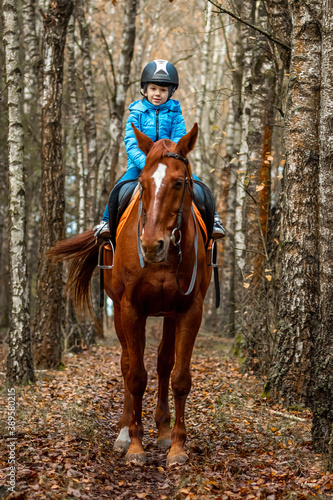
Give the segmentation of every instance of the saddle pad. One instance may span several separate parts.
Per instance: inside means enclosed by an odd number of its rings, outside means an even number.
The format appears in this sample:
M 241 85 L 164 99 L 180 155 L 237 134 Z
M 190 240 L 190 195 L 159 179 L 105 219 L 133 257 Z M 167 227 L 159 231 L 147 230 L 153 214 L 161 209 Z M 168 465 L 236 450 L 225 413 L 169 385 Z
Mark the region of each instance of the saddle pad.
M 140 194 L 138 190 L 133 197 L 133 198 L 128 206 L 122 215 L 117 228 L 116 237 L 116 241 L 124 225 L 134 206 Z M 206 226 L 200 213 L 198 209 L 194 203 L 192 202 L 193 209 L 196 217 L 204 236 L 205 246 L 207 243 L 207 239 L 208 239 Z
M 139 197 L 140 193 L 138 190 L 134 195 L 131 201 L 128 206 L 123 213 L 120 219 L 119 223 L 117 227 L 116 236 L 116 241 L 124 225 L 134 206 L 134 205 Z

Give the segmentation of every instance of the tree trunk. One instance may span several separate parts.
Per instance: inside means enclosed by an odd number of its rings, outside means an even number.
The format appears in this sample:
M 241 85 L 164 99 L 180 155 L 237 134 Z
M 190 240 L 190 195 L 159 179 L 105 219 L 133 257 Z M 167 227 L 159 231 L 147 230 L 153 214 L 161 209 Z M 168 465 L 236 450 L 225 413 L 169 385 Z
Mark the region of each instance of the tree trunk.
M 271 29 L 272 35 L 278 40 L 289 46 L 291 45 L 291 36 L 292 24 L 290 12 L 288 4 L 288 0 L 265 0 L 264 2 L 267 12 Z M 289 68 L 291 52 L 280 45 L 276 44 L 278 51 L 286 69 Z
M 71 119 L 75 154 L 74 158 L 75 160 L 76 184 L 77 188 L 76 197 L 77 215 L 76 213 L 77 227 L 77 232 L 79 233 L 85 231 L 85 186 L 84 163 L 83 133 L 77 94 L 77 77 L 75 51 L 75 17 L 71 16 L 68 27 L 68 56 L 70 103 L 71 103 L 70 118 Z
M 6 83 L 7 87 L 8 129 L 8 166 L 9 188 L 9 244 L 10 266 L 10 322 L 8 343 L 7 372 L 7 381 L 9 385 L 29 382 L 34 380 L 34 375 L 31 351 L 29 304 L 29 299 L 27 281 L 27 270 L 25 236 L 25 192 L 23 162 L 23 143 L 22 106 L 22 76 L 19 61 L 19 33 L 18 14 L 15 0 L 3 0 L 3 42 L 5 50 Z
M 104 195 L 102 199 L 103 209 L 108 201 L 110 191 L 116 180 L 118 160 L 120 147 L 123 134 L 123 126 L 126 96 L 129 85 L 129 79 L 132 59 L 133 57 L 136 29 L 135 25 L 138 0 L 126 0 L 125 12 L 121 44 L 122 46 L 117 74 L 115 75 L 116 79 L 111 102 L 111 113 L 109 126 L 110 136 L 110 144 L 104 160 L 104 166 L 102 174 L 102 184 L 103 182 L 102 194 Z
M 24 73 L 25 80 L 24 91 L 24 112 L 28 120 L 30 119 L 32 110 L 36 113 L 36 105 L 38 97 L 38 82 L 40 69 L 39 65 L 40 61 L 39 42 L 36 33 L 36 25 L 35 0 L 22 0 L 22 16 L 24 40 L 24 54 L 25 58 Z
M 318 272 L 319 272 L 317 231 L 318 215 L 318 203 L 317 199 L 319 150 L 318 137 L 318 113 L 320 101 L 320 63 L 321 37 L 318 19 L 320 11 L 320 1 L 311 1 L 311 9 L 305 2 L 298 0 L 292 3 L 293 24 L 291 65 L 286 122 L 286 165 L 284 173 L 284 194 L 282 219 L 283 247 L 279 308 L 278 343 L 274 362 L 270 372 L 268 387 L 288 404 L 294 401 L 301 403 L 306 401 L 311 375 L 311 364 L 314 337 L 319 318 Z
M 213 6 L 209 1 L 206 5 L 205 20 L 205 27 L 204 38 L 202 46 L 201 63 L 201 71 L 200 86 L 198 89 L 198 100 L 196 108 L 196 115 L 195 120 L 199 125 L 199 134 L 196 148 L 193 153 L 195 160 L 194 170 L 198 176 L 202 178 L 206 166 L 208 166 L 206 149 L 210 146 L 206 142 L 206 137 L 210 132 L 207 128 L 209 124 L 207 119 L 209 115 L 206 103 L 207 96 L 208 82 L 212 75 L 211 67 L 212 65 L 211 60 L 212 54 L 211 50 L 212 38 Z
M 48 11 L 44 16 L 44 23 L 45 31 L 43 45 L 43 57 L 44 55 L 42 106 L 42 147 L 41 152 L 42 174 L 42 186 L 40 240 L 40 258 L 38 268 L 36 317 L 35 322 L 35 339 L 34 354 L 36 365 L 44 369 L 57 367 L 61 361 L 61 341 L 64 313 L 62 264 L 51 262 L 45 255 L 46 251 L 59 240 L 64 238 L 64 177 L 62 157 L 61 110 L 64 52 L 68 22 L 73 9 L 73 4 L 71 0 L 58 0 L 57 4 L 51 1 Z
M 97 148 L 97 134 L 95 116 L 95 106 L 94 87 L 91 60 L 91 56 L 90 27 L 80 0 L 76 0 L 75 5 L 75 15 L 79 24 L 81 40 L 81 46 L 83 62 L 83 67 L 82 71 L 85 101 L 85 114 L 84 112 L 85 133 L 87 148 L 87 168 L 86 205 L 86 228 L 92 227 L 96 222 L 96 203 L 97 185 L 98 171 Z
M 270 185 L 271 143 L 274 115 L 276 72 L 274 57 L 270 45 L 265 37 L 257 33 L 253 45 L 251 64 L 251 75 L 247 82 L 245 89 L 247 96 L 242 116 L 247 115 L 246 138 L 247 159 L 245 183 L 246 193 L 243 213 L 244 217 L 243 226 L 245 234 L 245 245 L 244 290 L 244 307 L 245 343 L 248 364 L 254 368 L 259 368 L 264 371 L 269 362 L 269 346 L 267 290 L 268 282 L 265 275 L 272 276 L 264 271 L 269 266 L 267 253 L 268 221 L 270 210 Z M 266 14 L 261 5 L 253 4 L 256 9 L 255 25 L 265 26 L 267 22 Z
M 84 125 L 87 150 L 87 159 L 86 163 L 87 167 L 85 209 L 85 222 L 86 228 L 92 227 L 97 221 L 97 210 L 98 202 L 97 191 L 99 162 L 98 158 L 97 137 L 97 130 L 95 116 L 96 109 L 95 105 L 94 80 L 92 69 L 91 54 L 90 24 L 87 19 L 88 17 L 83 9 L 81 1 L 76 0 L 75 5 L 75 15 L 78 21 L 79 25 L 81 40 L 82 61 L 83 67 L 82 72 L 83 78 L 85 110 L 84 117 Z M 96 329 L 95 325 L 90 321 L 84 322 L 82 330 L 86 346 L 95 343 L 95 336 L 103 336 L 103 312 L 99 306 L 99 282 L 96 274 L 92 280 L 91 284 L 93 309 L 100 326 L 100 331 Z
M 236 27 L 234 51 L 232 59 L 232 96 L 229 101 L 226 143 L 226 159 L 229 163 L 230 175 L 225 223 L 227 235 L 224 241 L 224 260 L 222 272 L 221 287 L 221 304 L 220 327 L 224 332 L 233 337 L 236 331 L 235 318 L 236 303 L 235 298 L 236 274 L 237 272 L 235 242 L 236 220 L 235 214 L 236 208 L 237 176 L 237 172 L 240 168 L 237 158 L 237 154 L 240 150 L 241 130 L 241 102 L 242 64 L 243 59 L 242 54 L 242 47 L 240 41 L 240 24 L 237 22 Z
M 37 271 L 38 260 L 36 257 L 36 250 L 39 244 L 39 235 L 38 226 L 35 221 L 39 219 L 40 203 L 40 146 L 39 142 L 41 125 L 40 103 L 41 75 L 41 57 L 40 52 L 39 39 L 36 33 L 36 2 L 33 0 L 22 0 L 22 18 L 24 61 L 23 109 L 24 113 L 25 147 L 25 154 L 24 159 L 25 169 L 28 181 L 26 184 L 27 218 L 27 261 L 30 297 L 30 307 L 33 311 L 35 298 L 32 290 L 34 286 Z M 34 119 L 30 119 L 33 115 Z
M 320 310 L 320 321 L 316 332 L 313 357 L 314 361 L 314 367 L 309 398 L 309 403 L 313 413 L 312 436 L 317 450 L 327 455 L 329 471 L 333 472 L 333 345 L 332 341 L 333 323 L 333 244 L 332 240 L 333 228 L 333 138 L 332 134 L 333 94 L 332 72 L 333 62 L 333 6 L 329 0 L 323 0 L 322 19 L 322 52 L 320 114 L 320 153 L 319 176 L 319 197 L 318 201 L 319 215 L 319 252 L 320 266 L 319 270 L 320 296 L 319 304 Z
M 7 136 L 7 100 L 3 97 L 0 101 L 0 143 L 2 146 L 0 149 L 0 213 L 5 215 L 0 220 L 0 302 L 1 306 L 0 321 L 0 339 L 3 340 L 9 328 L 9 298 L 7 288 L 10 281 L 9 264 L 8 231 L 8 153 L 6 144 Z M 0 49 L 0 88 L 6 89 L 5 78 L 5 65 L 3 47 L 1 42 Z M 0 17 L 0 32 L 3 33 L 2 15 Z

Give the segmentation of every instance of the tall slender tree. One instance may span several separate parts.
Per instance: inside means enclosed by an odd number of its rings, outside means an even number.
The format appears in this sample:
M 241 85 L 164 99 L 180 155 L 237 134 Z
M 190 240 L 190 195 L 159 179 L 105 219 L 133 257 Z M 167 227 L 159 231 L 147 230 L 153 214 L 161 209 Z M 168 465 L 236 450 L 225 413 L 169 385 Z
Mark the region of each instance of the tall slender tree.
M 17 4 L 15 0 L 3 0 L 3 40 L 5 51 L 8 121 L 8 166 L 9 188 L 9 224 L 10 234 L 9 243 L 10 265 L 10 296 L 11 300 L 10 309 L 9 348 L 7 362 L 7 380 L 9 384 L 27 383 L 34 380 L 34 375 L 31 351 L 29 303 L 29 298 L 27 284 L 27 270 L 25 236 L 25 192 L 23 162 L 23 136 L 22 113 L 22 76 L 19 58 L 19 30 Z
M 85 106 L 84 117 L 84 124 L 87 154 L 86 205 L 85 217 L 86 228 L 93 226 L 96 222 L 96 199 L 97 189 L 98 165 L 97 131 L 95 115 L 96 111 L 95 100 L 94 82 L 91 59 L 91 46 L 90 25 L 85 8 L 88 2 L 84 2 L 77 0 L 75 2 L 75 16 L 78 21 L 80 31 L 82 58 L 82 84 L 84 88 L 84 102 Z
M 308 400 L 313 412 L 312 434 L 316 448 L 327 455 L 329 471 L 333 472 L 333 343 L 332 339 L 333 325 L 333 243 L 332 239 L 333 229 L 333 138 L 332 134 L 333 94 L 332 69 L 333 65 L 333 4 L 328 0 L 323 0 L 322 7 L 322 48 L 321 71 L 320 122 L 320 148 L 318 206 L 319 212 L 318 222 L 319 238 L 319 290 L 320 294 L 319 301 L 320 314 L 314 343 L 313 358 L 314 363 Z
M 284 399 L 286 404 L 294 401 L 306 402 L 311 378 L 311 367 L 315 333 L 319 319 L 319 298 L 318 275 L 319 270 L 318 239 L 318 182 L 319 148 L 318 132 L 320 97 L 321 53 L 321 43 L 320 22 L 321 0 L 311 1 L 311 7 L 305 2 L 297 0 L 291 3 L 293 22 L 291 62 L 287 106 L 285 139 L 286 149 L 286 163 L 284 173 L 284 195 L 282 211 L 282 227 L 283 233 L 281 282 L 278 314 L 279 318 L 277 345 L 274 362 L 270 370 L 269 383 L 273 393 Z
M 241 29 L 240 23 L 234 23 L 235 41 L 233 51 L 231 69 L 232 81 L 232 94 L 229 101 L 228 116 L 226 131 L 226 160 L 228 163 L 230 171 L 230 176 L 229 187 L 227 197 L 226 218 L 225 222 L 226 226 L 227 234 L 224 244 L 225 249 L 221 283 L 221 304 L 220 327 L 224 332 L 232 336 L 236 333 L 236 303 L 235 296 L 237 279 L 236 278 L 236 258 L 235 242 L 236 220 L 235 214 L 236 206 L 237 181 L 238 177 L 237 173 L 240 169 L 240 165 L 237 159 L 237 155 L 240 151 L 241 133 L 241 91 L 243 68 L 243 51 L 240 37 Z M 238 0 L 235 4 L 239 10 L 241 6 Z
M 44 13 L 43 68 L 42 115 L 42 146 L 41 153 L 42 175 L 42 191 L 40 226 L 40 255 L 38 269 L 37 298 L 35 324 L 34 353 L 36 365 L 41 368 L 53 368 L 58 366 L 61 360 L 61 334 L 63 325 L 64 305 L 62 293 L 63 285 L 61 264 L 54 263 L 47 259 L 45 253 L 57 241 L 64 238 L 64 174 L 62 160 L 61 112 L 64 52 L 68 22 L 73 9 L 73 2 L 69 0 L 59 0 L 50 3 L 47 13 Z
M 246 345 L 249 363 L 255 365 L 260 358 L 262 368 L 266 357 L 264 353 L 267 342 L 268 325 L 264 318 L 266 318 L 267 304 L 266 300 L 267 294 L 266 286 L 265 269 L 269 265 L 267 251 L 268 228 L 270 209 L 270 176 L 272 137 L 274 114 L 276 79 L 276 70 L 273 50 L 266 37 L 257 33 L 254 41 L 249 42 L 252 47 L 250 70 L 250 75 L 244 87 L 246 93 L 244 97 L 243 118 L 246 122 L 244 133 L 242 149 L 248 150 L 244 183 L 246 195 L 244 200 L 243 221 L 243 228 L 245 236 L 244 294 L 244 310 L 243 323 L 246 327 Z M 253 2 L 254 25 L 267 26 L 267 15 L 261 3 Z M 251 36 L 246 26 L 246 36 Z
M 133 56 L 136 33 L 136 17 L 138 0 L 126 0 L 122 36 L 121 51 L 117 71 L 113 66 L 114 55 L 112 53 L 112 49 L 108 47 L 110 62 L 112 63 L 111 72 L 113 75 L 109 129 L 110 133 L 110 142 L 106 153 L 101 172 L 101 181 L 102 191 L 105 195 L 102 200 L 104 206 L 108 199 L 108 195 L 116 180 L 118 160 L 121 142 L 123 135 L 123 125 L 127 92 L 130 82 L 130 73 Z
M 0 220 L 0 303 L 1 307 L 0 320 L 0 334 L 2 339 L 9 328 L 9 298 L 7 290 L 8 284 L 10 280 L 9 271 L 8 229 L 8 183 L 7 179 L 8 163 L 8 155 L 6 142 L 7 138 L 7 101 L 4 97 L 4 93 L 6 88 L 5 79 L 5 55 L 3 49 L 3 44 L 0 45 L 0 88 L 2 89 L 0 103 L 0 143 L 3 147 L 0 147 L 0 213 L 5 214 Z M 3 33 L 3 29 L 2 16 L 0 16 L 0 33 Z

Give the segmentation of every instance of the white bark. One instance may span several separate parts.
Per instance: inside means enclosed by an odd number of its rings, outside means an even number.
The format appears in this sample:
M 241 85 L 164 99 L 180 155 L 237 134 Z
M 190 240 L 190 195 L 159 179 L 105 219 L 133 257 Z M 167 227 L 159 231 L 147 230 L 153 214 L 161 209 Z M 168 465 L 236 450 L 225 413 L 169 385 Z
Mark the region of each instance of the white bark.
M 23 162 L 22 92 L 22 76 L 19 61 L 19 33 L 18 16 L 15 0 L 3 0 L 3 39 L 5 51 L 6 79 L 8 98 L 8 163 L 9 185 L 9 245 L 10 251 L 11 301 L 9 341 L 9 348 L 7 366 L 7 378 L 12 383 L 27 382 L 33 379 L 33 374 L 30 339 L 29 319 L 29 302 L 27 282 L 27 271 L 25 237 L 25 192 Z
M 76 84 L 76 62 L 75 39 L 75 26 L 74 15 L 70 19 L 68 27 L 68 39 L 69 69 L 69 83 L 70 91 L 71 113 L 71 120 L 72 124 L 75 153 L 75 158 L 77 181 L 77 202 L 78 210 L 77 229 L 78 233 L 83 232 L 85 228 L 85 181 L 84 168 L 83 133 L 81 123 Z
M 97 147 L 97 133 L 95 117 L 95 104 L 94 85 L 91 60 L 91 50 L 89 17 L 84 11 L 81 2 L 76 0 L 75 5 L 75 14 L 79 23 L 81 38 L 82 61 L 83 67 L 82 71 L 85 94 L 85 131 L 87 146 L 87 167 L 88 171 L 86 197 L 86 227 L 88 228 L 94 225 L 96 221 L 96 208 L 97 180 L 98 176 Z
M 202 177 L 205 160 L 207 143 L 207 126 L 205 113 L 208 112 L 206 104 L 208 80 L 211 78 L 210 63 L 211 55 L 210 51 L 212 36 L 211 32 L 212 28 L 213 14 L 212 15 L 213 7 L 209 1 L 206 5 L 204 40 L 202 46 L 202 53 L 201 70 L 200 85 L 198 95 L 199 98 L 196 109 L 196 121 L 199 125 L 199 134 L 197 147 L 194 151 L 195 164 L 195 168 L 194 170 L 199 177 Z
M 333 61 L 333 6 L 331 0 L 323 0 L 322 7 L 322 52 L 321 75 L 320 115 L 319 126 L 320 147 L 318 205 L 319 213 L 318 221 L 319 231 L 319 293 L 320 320 L 314 346 L 314 357 L 315 369 L 312 377 L 313 383 L 310 405 L 314 415 L 313 419 L 312 432 L 314 443 L 318 451 L 325 453 L 329 470 L 333 471 L 333 358 L 333 345 L 332 341 L 333 323 L 332 305 L 333 301 L 333 242 L 332 238 L 333 230 L 333 138 L 332 134 L 333 94 L 332 69 Z
M 117 174 L 118 158 L 121 141 L 123 134 L 123 124 L 125 108 L 125 102 L 128 88 L 131 65 L 133 56 L 136 28 L 135 24 L 136 20 L 137 0 L 127 0 L 126 4 L 122 35 L 122 47 L 119 59 L 119 62 L 116 74 L 116 80 L 114 91 L 111 102 L 111 113 L 109 125 L 110 135 L 110 143 L 106 154 L 103 161 L 100 177 L 102 179 L 103 191 L 109 192 L 115 182 Z
M 23 0 L 22 5 L 23 30 L 24 38 L 24 55 L 25 59 L 24 76 L 24 112 L 28 120 L 30 119 L 31 111 L 36 112 L 38 96 L 38 63 L 40 59 L 39 46 L 38 39 L 36 33 L 36 21 L 35 4 L 34 0 Z
M 318 303 L 319 299 L 318 286 L 318 176 L 319 154 L 318 128 L 319 122 L 321 59 L 321 37 L 319 21 L 322 0 L 312 0 L 310 9 L 306 2 L 295 0 L 292 5 L 293 21 L 292 48 L 286 119 L 286 162 L 284 174 L 283 230 L 283 248 L 280 293 L 278 309 L 279 317 L 278 342 L 275 361 L 271 371 L 270 379 L 273 390 L 279 393 L 279 397 L 285 398 L 285 404 L 291 401 L 305 402 L 311 381 L 311 359 L 318 320 Z

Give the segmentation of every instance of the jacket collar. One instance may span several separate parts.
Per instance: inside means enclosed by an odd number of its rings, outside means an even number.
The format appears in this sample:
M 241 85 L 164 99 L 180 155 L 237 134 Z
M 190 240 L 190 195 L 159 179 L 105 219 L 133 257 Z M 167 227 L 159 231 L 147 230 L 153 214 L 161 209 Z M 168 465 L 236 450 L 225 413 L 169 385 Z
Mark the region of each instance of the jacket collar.
M 158 110 L 162 111 L 166 110 L 177 111 L 181 109 L 179 101 L 174 100 L 170 99 L 165 103 L 161 105 L 157 106 L 152 104 L 146 99 L 141 99 L 143 100 L 134 101 L 129 107 L 129 111 L 135 110 L 143 112 L 146 112 L 150 110 L 154 110 L 154 111 Z

